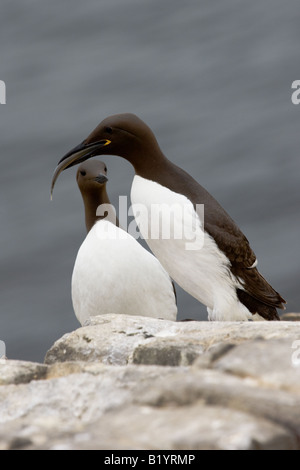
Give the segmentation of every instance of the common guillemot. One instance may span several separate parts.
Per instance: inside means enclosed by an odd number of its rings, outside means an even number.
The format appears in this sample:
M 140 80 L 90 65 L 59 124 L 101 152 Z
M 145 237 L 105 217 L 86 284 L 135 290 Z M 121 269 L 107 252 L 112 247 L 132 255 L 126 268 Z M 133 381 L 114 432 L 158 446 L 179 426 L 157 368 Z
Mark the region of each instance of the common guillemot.
M 86 228 L 88 233 L 77 254 L 72 277 L 72 299 L 74 311 L 77 318 L 82 325 L 92 316 L 109 313 L 147 316 L 175 321 L 177 313 L 176 298 L 171 279 L 166 271 L 155 257 L 145 249 L 129 234 L 119 227 L 118 220 L 114 217 L 115 211 L 111 204 L 106 190 L 107 176 L 107 170 L 104 163 L 96 160 L 91 160 L 80 165 L 76 175 L 77 183 L 81 192 L 84 204 Z
M 150 248 L 173 279 L 186 291 L 207 306 L 209 320 L 244 320 L 253 319 L 280 320 L 276 308 L 284 308 L 285 300 L 270 285 L 258 271 L 256 257 L 247 239 L 236 224 L 216 200 L 190 175 L 167 159 L 162 152 L 152 131 L 143 121 L 133 114 L 119 114 L 104 119 L 84 141 L 65 155 L 60 161 L 53 176 L 52 189 L 59 174 L 66 169 L 96 155 L 115 155 L 123 157 L 131 163 L 136 171 L 132 185 L 131 194 L 133 205 L 142 204 L 148 208 L 148 219 L 153 204 L 163 204 L 170 207 L 174 205 L 185 208 L 185 220 L 179 213 L 175 215 L 175 221 L 169 239 L 146 237 L 150 234 L 146 229 L 149 221 L 135 213 L 139 227 Z M 174 231 L 182 226 L 196 227 L 196 237 L 192 251 L 185 248 L 194 234 L 185 232 L 181 238 L 174 238 Z M 204 205 L 204 221 L 199 215 L 196 205 Z

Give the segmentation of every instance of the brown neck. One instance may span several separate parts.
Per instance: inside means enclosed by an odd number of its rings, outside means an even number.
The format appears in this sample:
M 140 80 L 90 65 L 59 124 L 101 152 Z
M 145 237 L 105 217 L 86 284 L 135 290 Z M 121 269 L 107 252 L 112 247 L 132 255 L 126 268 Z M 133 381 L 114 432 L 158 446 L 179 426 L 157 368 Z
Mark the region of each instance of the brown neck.
M 146 148 L 141 146 L 140 148 L 135 150 L 134 154 L 129 155 L 124 157 L 131 162 L 134 167 L 135 171 L 137 175 L 151 179 L 156 180 L 158 174 L 166 169 L 169 162 L 162 152 L 160 148 L 157 143 L 157 145 L 152 145 L 151 148 Z
M 83 200 L 85 209 L 85 220 L 87 231 L 88 233 L 98 220 L 106 219 L 119 226 L 119 222 L 115 214 L 114 209 L 110 201 L 106 191 L 106 187 L 104 185 L 99 192 L 99 189 L 93 191 L 83 192 L 82 193 Z M 102 211 L 100 206 L 104 204 L 110 206 L 110 208 L 104 207 Z

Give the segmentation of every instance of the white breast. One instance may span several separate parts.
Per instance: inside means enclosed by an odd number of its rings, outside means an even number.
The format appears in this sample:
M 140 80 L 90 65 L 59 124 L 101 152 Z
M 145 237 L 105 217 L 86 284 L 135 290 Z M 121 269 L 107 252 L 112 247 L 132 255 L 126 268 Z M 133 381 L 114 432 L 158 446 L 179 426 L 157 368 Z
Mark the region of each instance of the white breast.
M 141 233 L 152 251 L 173 279 L 186 291 L 208 307 L 212 319 L 244 319 L 249 317 L 249 312 L 237 302 L 235 287 L 236 280 L 231 277 L 229 270 L 229 260 L 219 249 L 212 237 L 203 230 L 204 223 L 202 218 L 198 216 L 191 201 L 182 194 L 176 193 L 157 183 L 143 178 L 139 176 L 135 176 L 132 184 L 131 195 L 134 216 Z M 158 223 L 163 219 L 170 221 L 169 228 L 169 237 L 166 237 L 167 229 Z M 160 219 L 156 216 L 160 208 L 162 214 Z
M 97 222 L 88 234 L 79 250 L 74 267 L 72 279 L 72 298 L 75 314 L 82 325 L 91 316 L 109 313 L 117 313 L 133 315 L 139 315 L 176 320 L 177 311 L 173 288 L 170 278 L 157 259 L 147 251 L 131 236 L 108 221 L 102 220 Z

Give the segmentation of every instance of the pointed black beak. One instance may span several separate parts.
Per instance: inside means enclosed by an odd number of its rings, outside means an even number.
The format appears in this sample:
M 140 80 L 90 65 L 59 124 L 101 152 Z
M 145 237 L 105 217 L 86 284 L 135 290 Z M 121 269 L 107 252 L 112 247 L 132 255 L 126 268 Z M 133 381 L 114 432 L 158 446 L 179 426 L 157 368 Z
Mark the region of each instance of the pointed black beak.
M 102 153 L 102 148 L 110 144 L 112 141 L 105 139 L 94 143 L 88 144 L 83 142 L 74 148 L 65 155 L 59 162 L 54 172 L 51 185 L 51 200 L 52 198 L 53 190 L 57 179 L 61 172 L 92 157 L 97 155 L 99 151 Z
M 107 176 L 102 174 L 99 174 L 98 176 L 93 179 L 98 183 L 103 184 L 107 182 L 108 180 Z

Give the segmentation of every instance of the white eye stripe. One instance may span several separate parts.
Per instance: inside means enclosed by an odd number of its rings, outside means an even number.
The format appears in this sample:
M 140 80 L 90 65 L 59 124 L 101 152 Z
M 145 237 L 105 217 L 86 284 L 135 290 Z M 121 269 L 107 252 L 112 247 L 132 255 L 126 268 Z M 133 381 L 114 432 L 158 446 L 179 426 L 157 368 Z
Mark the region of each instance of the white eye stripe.
M 254 262 L 248 269 L 252 269 L 256 267 L 258 263 L 258 262 L 257 258 Z

